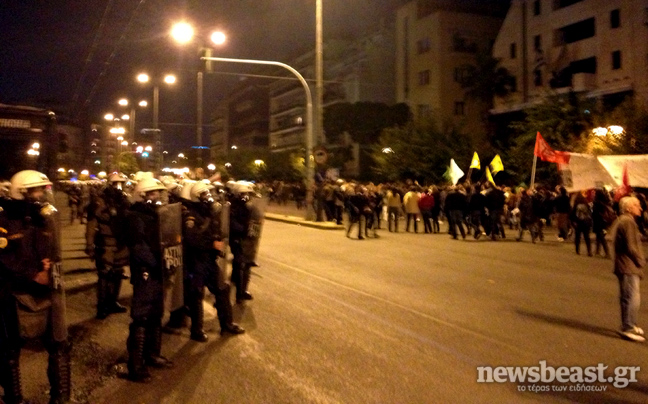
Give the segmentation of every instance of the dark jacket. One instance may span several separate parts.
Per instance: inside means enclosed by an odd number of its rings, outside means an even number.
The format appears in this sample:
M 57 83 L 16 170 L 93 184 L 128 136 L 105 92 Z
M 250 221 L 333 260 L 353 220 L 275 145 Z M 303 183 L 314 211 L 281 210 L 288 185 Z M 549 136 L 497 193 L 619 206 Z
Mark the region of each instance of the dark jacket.
M 160 280 L 162 279 L 162 267 L 161 265 L 162 257 L 159 227 L 159 220 L 155 205 L 148 203 L 138 202 L 132 205 L 127 215 L 127 229 L 126 242 L 130 252 L 130 267 L 132 273 L 131 282 L 142 276 L 143 272 L 147 272 L 150 277 Z

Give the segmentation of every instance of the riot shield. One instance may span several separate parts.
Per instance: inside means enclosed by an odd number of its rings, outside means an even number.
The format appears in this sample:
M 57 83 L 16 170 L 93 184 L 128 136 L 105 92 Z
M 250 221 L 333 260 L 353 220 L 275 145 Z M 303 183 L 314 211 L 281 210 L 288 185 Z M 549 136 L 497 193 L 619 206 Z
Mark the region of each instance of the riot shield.
M 62 342 L 67 340 L 68 334 L 66 315 L 66 305 L 65 292 L 62 277 L 62 257 L 60 220 L 59 211 L 52 205 L 48 203 L 41 210 L 41 214 L 45 220 L 46 226 L 46 230 L 50 243 L 48 250 L 48 257 L 51 263 L 50 270 L 51 277 L 50 286 L 52 291 L 51 296 L 52 301 L 49 318 L 50 322 L 49 326 L 51 330 L 53 340 L 57 342 Z
M 158 208 L 160 239 L 162 255 L 162 265 L 164 292 L 164 303 L 165 313 L 174 311 L 184 306 L 183 285 L 183 260 L 182 237 L 182 206 L 179 202 L 173 204 L 163 205 Z
M 229 227 L 230 203 L 226 201 L 221 202 L 217 201 L 212 206 L 212 219 L 217 221 L 217 226 L 220 230 L 220 236 L 225 248 L 216 259 L 216 263 L 219 269 L 218 284 L 219 289 L 224 288 L 229 276 L 227 256 L 229 247 L 228 245 L 229 231 Z
M 247 235 L 242 241 L 243 257 L 244 262 L 253 266 L 257 266 L 256 261 L 259 248 L 261 235 L 264 219 L 264 214 L 267 201 L 263 198 L 253 197 L 245 204 L 250 213 L 250 218 Z

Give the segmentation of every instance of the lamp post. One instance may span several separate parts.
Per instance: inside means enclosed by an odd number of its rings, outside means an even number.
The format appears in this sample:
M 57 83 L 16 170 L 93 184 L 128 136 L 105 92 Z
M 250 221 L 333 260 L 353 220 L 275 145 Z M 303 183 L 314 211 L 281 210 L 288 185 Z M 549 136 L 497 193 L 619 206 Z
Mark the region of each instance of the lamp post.
M 157 79 L 153 84 L 153 128 L 155 131 L 155 142 L 159 151 L 162 147 L 162 139 L 161 132 L 159 129 L 159 87 Z M 169 85 L 176 83 L 176 76 L 167 73 L 163 78 L 163 82 Z M 141 73 L 137 76 L 137 80 L 141 83 L 148 83 L 151 79 L 149 75 L 145 73 Z M 161 167 L 161 153 L 156 160 L 156 168 L 158 171 Z
M 202 158 L 203 132 L 203 114 L 204 84 L 203 70 L 199 69 L 197 73 L 197 93 L 196 116 L 196 143 L 199 148 L 197 152 L 197 166 L 202 168 Z M 171 30 L 171 36 L 176 42 L 182 45 L 187 44 L 192 42 L 194 35 L 194 30 L 192 26 L 185 22 L 175 23 Z M 210 36 L 211 43 L 218 46 L 222 46 L 226 41 L 226 35 L 220 31 L 213 31 Z M 205 57 L 211 57 L 212 48 L 201 44 L 199 49 L 201 53 L 204 53 Z M 211 72 L 211 61 L 206 60 L 205 65 L 205 71 Z
M 306 97 L 306 127 L 305 138 L 307 171 L 306 176 L 307 193 L 306 197 L 307 201 L 307 206 L 305 219 L 312 221 L 315 219 L 315 213 L 312 206 L 314 179 L 314 167 L 313 162 L 310 157 L 313 147 L 313 110 L 312 95 L 308 84 L 304 78 L 297 70 L 290 66 L 280 62 L 263 60 L 239 59 L 212 57 L 201 57 L 202 60 L 218 61 L 223 62 L 245 64 L 270 65 L 282 67 L 288 70 L 296 76 L 304 89 Z
M 319 140 L 322 144 L 326 143 L 323 127 L 323 47 L 323 33 L 322 10 L 322 0 L 316 0 L 316 44 L 315 48 L 316 58 L 315 64 L 316 92 L 316 97 L 315 101 L 316 107 L 316 118 L 315 122 L 317 126 L 315 131 Z

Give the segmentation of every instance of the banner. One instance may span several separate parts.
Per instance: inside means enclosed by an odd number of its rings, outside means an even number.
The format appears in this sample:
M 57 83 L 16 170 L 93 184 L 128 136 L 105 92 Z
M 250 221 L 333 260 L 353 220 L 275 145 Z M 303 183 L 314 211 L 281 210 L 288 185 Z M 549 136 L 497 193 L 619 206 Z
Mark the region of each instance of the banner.
M 480 169 L 480 161 L 477 152 L 474 152 L 474 154 L 469 168 L 473 168 Z
M 490 164 L 492 174 L 496 174 L 496 173 L 504 170 L 503 165 L 501 159 L 499 155 L 496 155 Z
M 563 184 L 569 192 L 574 192 L 604 186 L 615 188 L 624 185 L 638 187 L 648 187 L 648 155 L 612 155 L 598 156 L 575 153 L 570 153 L 569 163 L 560 166 L 560 171 L 563 178 Z M 627 178 L 624 182 L 624 171 Z

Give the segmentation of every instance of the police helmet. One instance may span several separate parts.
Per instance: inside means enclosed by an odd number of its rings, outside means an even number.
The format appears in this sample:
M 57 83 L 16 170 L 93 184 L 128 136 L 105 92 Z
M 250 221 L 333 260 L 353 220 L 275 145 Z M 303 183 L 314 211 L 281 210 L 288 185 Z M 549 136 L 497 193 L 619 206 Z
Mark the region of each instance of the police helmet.
M 108 181 L 109 183 L 113 183 L 120 182 L 124 183 L 128 182 L 128 179 L 124 174 L 115 172 L 116 173 L 113 173 L 109 176 Z
M 25 195 L 30 188 L 43 187 L 52 185 L 47 176 L 40 172 L 33 170 L 24 170 L 15 174 L 11 179 L 10 195 L 12 199 L 21 200 L 25 199 Z
M 194 202 L 200 202 L 200 195 L 206 192 L 210 192 L 214 187 L 209 182 L 199 181 L 194 184 L 191 187 L 189 195 L 190 195 L 190 199 Z
M 140 198 L 145 199 L 146 193 L 153 191 L 163 191 L 167 189 L 158 179 L 148 177 L 143 179 L 139 181 L 135 189 L 135 192 Z

